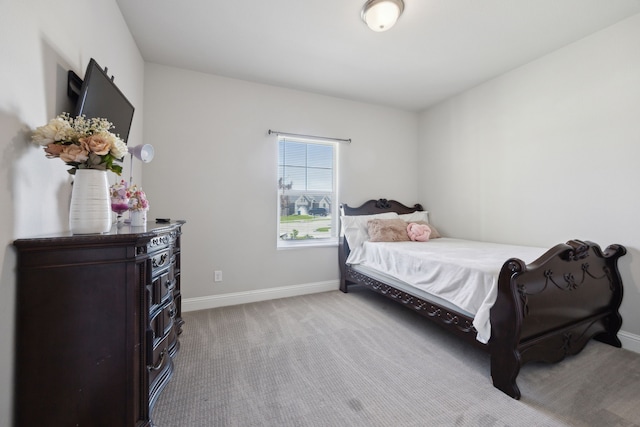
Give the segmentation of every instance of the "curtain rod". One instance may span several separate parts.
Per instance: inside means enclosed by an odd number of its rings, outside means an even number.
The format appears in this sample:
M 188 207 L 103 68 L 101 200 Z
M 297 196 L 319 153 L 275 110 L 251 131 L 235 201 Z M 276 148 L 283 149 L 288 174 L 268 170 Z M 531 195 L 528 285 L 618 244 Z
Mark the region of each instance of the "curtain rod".
M 324 140 L 328 140 L 347 143 L 351 143 L 351 139 L 343 139 L 339 138 L 327 137 L 309 135 L 290 133 L 286 132 L 274 131 L 270 129 L 268 131 L 268 135 L 275 134 L 281 136 L 297 137 L 315 139 Z

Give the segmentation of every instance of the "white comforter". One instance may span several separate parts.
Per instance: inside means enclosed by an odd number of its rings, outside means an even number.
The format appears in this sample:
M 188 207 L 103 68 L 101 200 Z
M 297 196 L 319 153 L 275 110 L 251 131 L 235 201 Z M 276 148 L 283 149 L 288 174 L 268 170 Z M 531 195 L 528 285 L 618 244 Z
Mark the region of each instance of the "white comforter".
M 496 300 L 497 292 L 497 281 L 500 269 L 508 258 L 519 258 L 527 264 L 535 260 L 545 252 L 545 248 L 528 247 L 471 241 L 451 238 L 441 238 L 423 242 L 366 242 L 351 252 L 347 260 L 347 264 L 359 264 L 390 275 L 416 288 L 439 297 L 474 315 L 473 324 L 477 331 L 477 340 L 487 344 L 491 334 L 490 317 L 490 309 Z

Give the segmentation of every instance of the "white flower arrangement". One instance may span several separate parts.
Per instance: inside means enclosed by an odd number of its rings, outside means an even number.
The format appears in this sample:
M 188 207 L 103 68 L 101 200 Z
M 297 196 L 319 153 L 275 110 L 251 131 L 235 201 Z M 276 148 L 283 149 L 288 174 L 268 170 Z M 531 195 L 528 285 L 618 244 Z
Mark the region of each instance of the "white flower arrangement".
M 120 176 L 123 167 L 115 162 L 121 162 L 128 151 L 126 144 L 116 135 L 109 131 L 114 127 L 107 119 L 99 118 L 86 119 L 83 115 L 73 118 L 66 112 L 51 120 L 45 125 L 37 128 L 32 135 L 33 142 L 43 147 L 47 158 L 59 158 L 72 168 L 67 171 L 74 175 L 77 169 L 86 169 L 109 170 Z

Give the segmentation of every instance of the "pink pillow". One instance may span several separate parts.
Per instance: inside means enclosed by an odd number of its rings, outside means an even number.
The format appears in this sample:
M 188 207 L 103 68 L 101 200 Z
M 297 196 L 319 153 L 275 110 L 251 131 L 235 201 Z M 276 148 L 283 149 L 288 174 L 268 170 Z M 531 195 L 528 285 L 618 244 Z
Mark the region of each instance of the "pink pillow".
M 424 242 L 428 241 L 431 233 L 431 228 L 425 224 L 409 223 L 407 226 L 407 233 L 409 237 L 412 241 L 419 241 Z

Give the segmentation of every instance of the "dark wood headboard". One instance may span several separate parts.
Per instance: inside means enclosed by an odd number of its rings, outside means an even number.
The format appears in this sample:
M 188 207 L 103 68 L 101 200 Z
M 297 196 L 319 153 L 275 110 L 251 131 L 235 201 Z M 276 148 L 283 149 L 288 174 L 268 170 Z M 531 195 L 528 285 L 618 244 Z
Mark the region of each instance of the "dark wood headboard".
M 419 204 L 415 204 L 412 208 L 394 200 L 379 199 L 377 200 L 370 200 L 357 207 L 351 207 L 344 203 L 340 204 L 340 209 L 341 215 L 367 215 L 391 212 L 396 212 L 399 214 L 406 214 L 418 211 L 424 211 L 423 207 Z
M 380 199 L 376 200 L 370 200 L 357 207 L 351 207 L 344 203 L 340 204 L 340 215 L 369 215 L 390 212 L 395 212 L 399 214 L 407 214 L 424 210 L 421 204 L 416 204 L 412 207 L 407 206 L 395 200 Z M 341 235 L 339 242 L 339 254 L 338 252 L 341 280 L 340 289 L 346 290 L 345 267 L 346 260 L 350 252 L 349 246 L 344 235 Z

